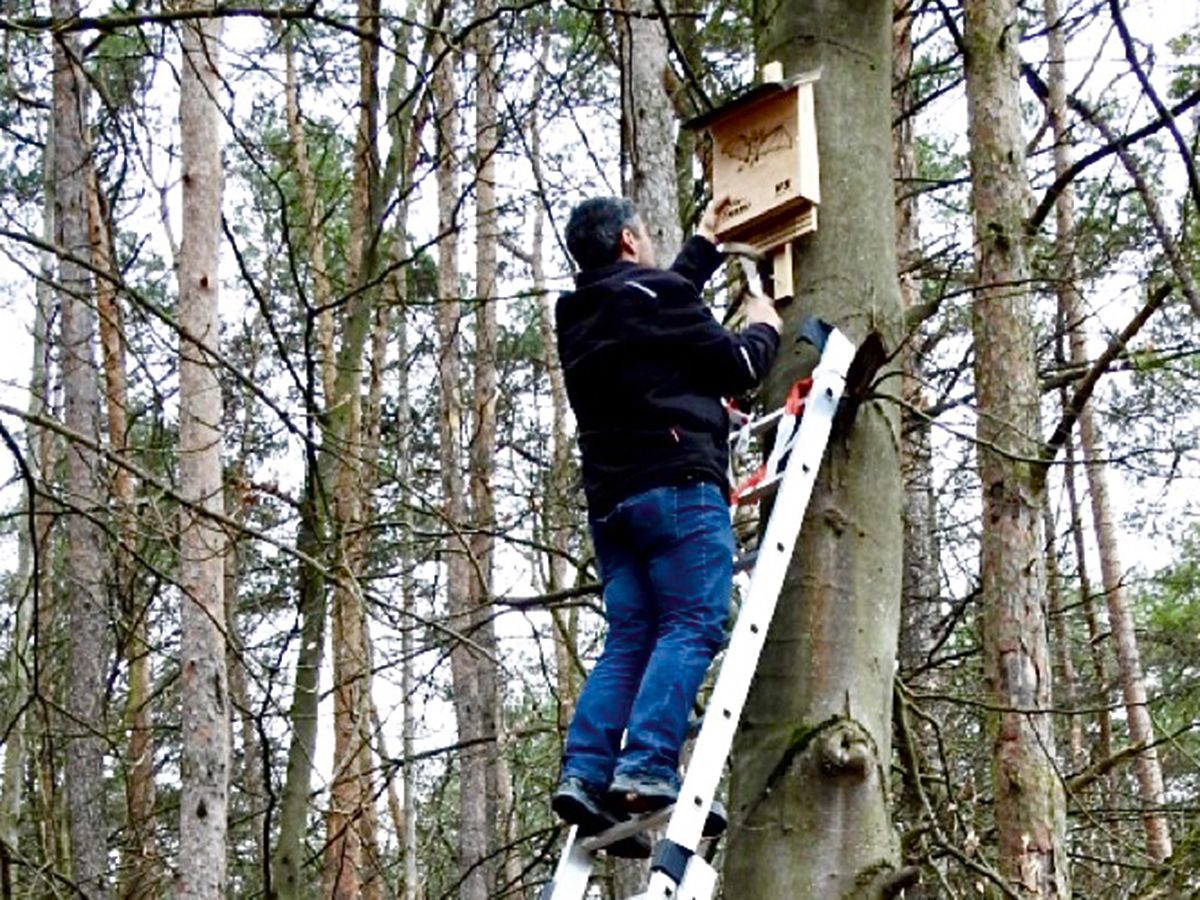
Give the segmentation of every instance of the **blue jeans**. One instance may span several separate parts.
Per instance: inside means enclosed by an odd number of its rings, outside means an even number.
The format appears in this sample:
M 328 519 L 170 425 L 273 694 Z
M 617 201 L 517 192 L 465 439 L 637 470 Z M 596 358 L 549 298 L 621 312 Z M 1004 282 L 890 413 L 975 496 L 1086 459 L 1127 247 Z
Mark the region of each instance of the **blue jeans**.
M 602 580 L 608 627 L 604 650 L 583 687 L 566 741 L 562 776 L 578 778 L 597 790 L 607 787 L 615 774 L 678 785 L 679 753 L 686 734 L 690 710 L 709 665 L 724 640 L 732 578 L 734 542 L 726 499 L 716 483 L 701 482 L 650 489 L 625 500 L 609 513 L 590 522 Z M 627 731 L 625 746 L 621 748 L 622 734 Z

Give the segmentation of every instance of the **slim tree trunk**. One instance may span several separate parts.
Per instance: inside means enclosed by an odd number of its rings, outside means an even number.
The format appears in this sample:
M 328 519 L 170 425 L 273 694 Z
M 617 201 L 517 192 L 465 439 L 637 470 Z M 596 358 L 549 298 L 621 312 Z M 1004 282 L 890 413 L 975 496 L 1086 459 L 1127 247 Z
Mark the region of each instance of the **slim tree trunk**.
M 940 584 L 940 550 L 938 538 L 930 425 L 923 413 L 925 405 L 922 389 L 921 361 L 915 335 L 907 335 L 900 357 L 902 398 L 905 402 L 901 414 L 901 460 L 904 494 L 902 513 L 904 528 L 904 550 L 899 658 L 901 673 L 911 671 L 924 663 L 933 641 L 933 628 L 937 619 Z M 916 193 L 917 164 L 913 133 L 912 12 L 910 0 L 895 0 L 893 72 L 894 94 L 893 162 L 896 180 L 896 250 L 902 308 L 909 311 L 921 301 L 917 272 L 921 254 Z
M 364 884 L 364 847 L 374 842 L 372 798 L 365 774 L 369 764 L 369 670 L 366 613 L 360 578 L 364 562 L 365 504 L 362 465 L 364 443 L 362 413 L 365 350 L 378 291 L 366 287 L 373 276 L 377 222 L 376 199 L 379 165 L 376 153 L 378 97 L 378 41 L 366 36 L 359 41 L 359 116 L 356 132 L 352 193 L 350 198 L 348 288 L 352 291 L 343 316 L 333 399 L 329 401 L 329 425 L 323 444 L 333 476 L 332 522 L 336 543 L 338 579 L 333 592 L 332 636 L 334 680 L 334 768 L 325 852 L 325 872 L 330 900 L 350 900 L 361 895 Z M 379 31 L 378 0 L 359 0 L 358 21 L 368 36 Z
M 221 18 L 195 20 L 184 25 L 179 117 L 182 137 L 182 237 L 179 263 L 180 315 L 180 493 L 188 504 L 181 512 L 180 560 L 181 620 L 182 769 L 180 844 L 176 889 L 180 898 L 214 898 L 226 891 L 226 842 L 230 739 L 230 728 L 225 658 L 223 576 L 226 536 L 205 513 L 223 513 L 221 450 L 222 394 L 211 352 L 219 342 L 218 304 L 222 182 L 218 65 Z
M 482 23 L 474 33 L 476 76 L 475 130 L 476 258 L 475 334 L 469 486 L 472 530 L 470 548 L 473 577 L 471 583 L 472 637 L 492 655 L 475 659 L 479 698 L 478 721 L 472 727 L 479 735 L 494 736 L 497 742 L 485 754 L 487 795 L 485 801 L 488 820 L 487 849 L 489 857 L 512 822 L 510 780 L 504 753 L 504 705 L 497 663 L 497 644 L 491 608 L 496 518 L 493 486 L 496 446 L 496 409 L 498 397 L 497 354 L 498 337 L 496 284 L 499 225 L 496 190 L 496 155 L 500 147 L 495 60 L 495 35 L 489 19 L 494 14 L 495 0 L 475 0 L 475 18 Z M 510 852 L 501 857 L 502 868 L 510 867 L 516 858 Z M 494 873 L 485 871 L 492 895 L 495 891 Z
M 621 52 L 622 143 L 625 153 L 622 175 L 626 185 L 626 193 L 638 209 L 654 244 L 658 260 L 666 266 L 678 252 L 682 241 L 675 170 L 676 122 L 672 105 L 664 85 L 668 66 L 668 40 L 658 10 L 666 8 L 666 4 L 656 4 L 654 0 L 620 0 L 617 13 Z
M 1106 760 L 1112 753 L 1109 682 L 1105 660 L 1104 644 L 1105 630 L 1097 614 L 1087 562 L 1084 527 L 1076 483 L 1076 460 L 1073 442 L 1068 441 L 1065 451 L 1064 479 L 1069 502 L 1072 541 L 1077 570 L 1078 592 L 1088 634 L 1089 653 L 1095 690 L 1091 703 L 1097 710 L 1097 738 L 1092 752 L 1094 761 Z M 1067 400 L 1065 396 L 1061 399 L 1065 407 Z
M 25 457 L 33 483 L 23 487 L 22 517 L 18 524 L 18 556 L 16 580 L 13 590 L 16 602 L 10 647 L 4 661 L 6 682 L 11 704 L 3 720 L 9 730 L 4 748 L 3 783 L 0 792 L 0 843 L 9 857 L 17 852 L 23 808 L 27 812 L 36 806 L 33 797 L 26 798 L 27 737 L 34 734 L 34 717 L 26 712 L 31 673 L 36 665 L 32 655 L 39 650 L 30 643 L 36 597 L 43 592 L 47 564 L 43 517 L 37 514 L 43 506 L 37 492 L 47 465 L 48 432 L 27 424 Z M 50 386 L 49 380 L 50 312 L 53 305 L 54 255 L 42 253 L 41 278 L 36 285 L 29 387 L 28 413 L 31 419 L 47 414 Z M 53 167 L 53 136 L 46 143 L 43 180 L 45 187 L 43 238 L 48 247 L 55 242 L 55 199 Z M 18 880 L 14 893 L 21 888 Z
M 293 695 L 288 717 L 292 732 L 287 759 L 286 775 L 279 817 L 279 834 L 273 855 L 271 895 L 286 900 L 303 896 L 307 882 L 301 867 L 307 855 L 305 840 L 308 830 L 309 791 L 317 737 L 320 672 L 324 657 L 326 606 L 324 570 L 306 562 L 300 562 L 297 574 L 297 596 L 301 623 Z M 301 502 L 297 549 L 311 559 L 320 557 L 324 518 L 318 497 L 319 487 L 318 463 L 315 453 L 310 452 L 306 464 L 305 485 Z
M 66 777 L 73 879 L 88 896 L 107 896 L 107 833 L 104 768 L 104 701 L 108 643 L 102 535 L 98 521 L 103 515 L 100 465 L 95 452 L 74 443 L 67 448 L 67 494 L 75 510 L 67 519 L 67 554 L 69 637 L 69 688 L 66 693 Z M 92 441 L 99 441 L 99 376 L 94 357 L 96 326 L 87 215 L 87 83 L 81 67 L 81 47 L 75 35 L 61 34 L 53 42 L 53 112 L 55 119 L 56 226 L 63 253 L 59 261 L 61 321 L 61 356 L 65 427 Z M 79 13 L 72 0 L 56 0 L 51 11 L 62 22 Z
M 481 692 L 478 672 L 482 661 L 475 642 L 471 587 L 473 575 L 469 541 L 462 531 L 468 521 L 462 452 L 463 407 L 460 388 L 462 369 L 459 333 L 462 317 L 458 280 L 458 246 L 454 214 L 458 198 L 455 144 L 458 118 L 452 64 L 453 56 L 449 54 L 435 72 L 432 84 L 437 145 L 437 171 L 439 226 L 437 302 L 438 388 L 441 405 L 439 428 L 443 523 L 449 534 L 445 547 L 446 587 L 451 628 L 466 640 L 456 640 L 450 654 L 455 710 L 459 742 L 474 742 L 485 736 L 479 728 L 494 709 Z M 479 743 L 469 743 L 459 755 L 459 803 L 458 854 L 460 900 L 486 900 L 492 888 L 486 861 L 493 826 L 488 807 L 488 750 Z M 438 57 L 443 47 L 437 46 L 433 55 Z
M 1018 92 L 1017 47 L 1020 29 L 1013 0 L 969 0 L 966 4 L 966 68 L 977 273 L 973 311 L 980 472 L 983 498 L 981 553 L 982 638 L 986 684 L 997 712 L 991 716 L 992 775 L 1001 875 L 1023 897 L 1069 897 L 1069 874 L 1065 843 L 1065 808 L 1062 787 L 1054 768 L 1054 742 L 1050 715 L 1052 677 L 1046 636 L 1044 559 L 1041 526 L 1042 498 L 1030 464 L 1039 446 L 1038 387 L 1023 230 L 1024 199 L 1028 196 Z
M 1171 856 L 1172 842 L 1168 821 L 1161 811 L 1164 800 L 1163 780 L 1146 699 L 1146 691 L 1133 619 L 1123 587 L 1123 575 L 1111 514 L 1105 469 L 1097 454 L 1099 439 L 1091 405 L 1085 406 L 1079 413 L 1080 443 L 1092 501 L 1092 514 L 1099 554 L 1102 579 L 1118 661 L 1130 742 L 1147 747 L 1134 761 L 1139 796 L 1146 809 L 1143 820 L 1149 857 L 1159 864 Z M 1069 185 L 1057 198 L 1056 268 L 1059 273 L 1058 294 L 1064 322 L 1069 331 L 1072 364 L 1087 365 L 1087 352 L 1083 304 L 1077 288 L 1074 231 L 1074 195 Z M 1055 173 L 1061 176 L 1071 165 L 1066 119 L 1065 46 L 1058 0 L 1043 0 L 1049 39 L 1049 104 L 1055 140 Z
M 534 206 L 530 258 L 534 293 L 537 298 L 537 321 L 544 359 L 550 384 L 551 410 L 551 463 L 548 471 L 542 513 L 550 551 L 546 573 L 546 590 L 551 593 L 568 587 L 570 568 L 569 556 L 573 509 L 576 493 L 572 482 L 570 437 L 567 430 L 568 401 L 554 333 L 553 296 L 547 285 L 544 256 L 545 203 L 537 199 Z M 555 675 L 558 698 L 557 723 L 559 733 L 564 736 L 573 715 L 578 692 L 575 645 L 578 616 L 577 608 L 552 611 Z M 530 112 L 528 135 L 530 163 L 539 198 L 546 196 L 542 168 L 540 119 L 535 105 Z M 541 38 L 541 62 L 535 71 L 534 96 L 540 96 L 551 43 L 546 33 Z
M 147 607 L 138 605 L 134 562 L 136 535 L 133 480 L 128 468 L 113 466 L 110 489 L 114 510 L 116 540 L 113 555 L 112 579 L 119 601 L 122 619 L 122 649 L 128 672 L 128 690 L 125 706 L 125 724 L 129 734 L 125 778 L 127 836 L 122 848 L 120 891 L 122 898 L 141 900 L 155 895 L 157 878 L 154 865 L 156 850 L 152 827 L 154 805 L 153 750 L 149 701 L 151 686 Z M 109 450 L 122 458 L 128 453 L 127 388 L 123 318 L 115 288 L 119 274 L 112 252 L 109 221 L 101 198 L 99 180 L 94 165 L 89 164 L 87 173 L 89 234 L 92 264 L 97 273 L 96 296 L 104 378 Z
M 901 596 L 902 496 L 897 410 L 890 404 L 869 403 L 860 408 L 848 435 L 833 438 L 826 454 L 734 746 L 731 835 L 726 860 L 725 895 L 747 900 L 788 897 L 880 897 L 896 883 L 900 849 L 888 813 L 893 683 Z M 822 207 L 820 231 L 796 245 L 797 308 L 823 316 L 859 343 L 874 329 L 889 349 L 900 344 L 901 302 L 896 275 L 891 143 L 891 0 L 821 0 L 801 5 L 777 5 L 757 27 L 759 61 L 782 60 L 786 75 L 821 68 L 815 101 L 822 180 L 837 187 L 836 199 Z M 772 405 L 781 403 L 792 381 L 807 373 L 786 344 L 766 383 Z M 788 317 L 783 334 L 793 334 L 796 322 Z

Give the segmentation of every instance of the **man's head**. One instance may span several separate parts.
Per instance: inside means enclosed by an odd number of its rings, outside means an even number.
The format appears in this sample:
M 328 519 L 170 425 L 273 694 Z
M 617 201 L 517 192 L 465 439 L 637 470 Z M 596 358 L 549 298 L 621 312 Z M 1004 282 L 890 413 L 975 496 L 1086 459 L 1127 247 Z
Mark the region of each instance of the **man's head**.
M 622 259 L 651 267 L 655 262 L 653 246 L 643 222 L 631 202 L 625 198 L 603 197 L 585 200 L 572 210 L 566 230 L 566 238 L 568 249 L 582 271 L 599 268 Z

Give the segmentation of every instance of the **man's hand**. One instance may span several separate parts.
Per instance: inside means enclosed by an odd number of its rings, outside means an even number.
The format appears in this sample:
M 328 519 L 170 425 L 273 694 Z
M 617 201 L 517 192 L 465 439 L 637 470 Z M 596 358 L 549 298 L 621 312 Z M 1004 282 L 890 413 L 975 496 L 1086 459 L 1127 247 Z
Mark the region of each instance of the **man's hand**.
M 730 196 L 726 193 L 712 199 L 705 208 L 696 232 L 698 236 L 703 237 L 711 243 L 716 244 L 716 231 L 721 215 L 731 202 Z
M 748 295 L 743 303 L 743 308 L 746 324 L 762 323 L 771 326 L 778 333 L 782 333 L 782 320 L 775 308 L 772 300 L 762 295 Z

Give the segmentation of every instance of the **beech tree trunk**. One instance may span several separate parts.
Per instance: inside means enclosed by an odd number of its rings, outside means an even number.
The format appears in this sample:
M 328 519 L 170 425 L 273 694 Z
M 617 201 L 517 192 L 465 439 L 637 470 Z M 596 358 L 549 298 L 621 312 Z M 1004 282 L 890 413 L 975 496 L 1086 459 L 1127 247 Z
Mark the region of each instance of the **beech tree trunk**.
M 178 897 L 210 900 L 225 894 L 227 813 L 230 752 L 230 721 L 225 658 L 223 576 L 226 536 L 206 513 L 223 513 L 221 457 L 222 394 L 211 353 L 219 342 L 218 304 L 222 182 L 218 65 L 221 18 L 195 20 L 182 26 L 183 56 L 179 115 L 182 141 L 182 236 L 179 261 L 180 371 L 179 481 L 181 495 L 189 505 L 182 509 L 180 535 L 182 747 L 181 825 L 176 888 Z
M 849 432 L 830 441 L 734 747 L 730 841 L 726 857 L 725 895 L 747 900 L 789 897 L 881 897 L 907 876 L 897 872 L 899 848 L 889 817 L 893 678 L 900 607 L 902 550 L 899 416 L 894 404 L 868 403 L 860 408 Z M 787 312 L 784 335 L 792 335 L 802 312 L 819 314 L 859 342 L 876 331 L 889 349 L 899 345 L 902 303 L 896 277 L 891 134 L 891 0 L 817 0 L 803 4 L 772 7 L 767 20 L 756 23 L 759 61 L 781 60 L 786 75 L 821 68 L 815 100 L 823 192 L 820 231 L 796 244 L 797 304 Z M 771 406 L 781 404 L 791 383 L 811 369 L 812 357 L 795 352 L 788 336 L 766 384 Z
M 1069 871 L 1065 845 L 1065 808 L 1062 787 L 1054 767 L 1054 740 L 1050 715 L 1052 678 L 1046 631 L 1041 494 L 1032 464 L 1040 444 L 1038 407 L 1039 395 L 1023 227 L 1028 194 L 1019 103 L 1017 53 L 1020 28 L 1013 0 L 968 0 L 965 6 L 966 73 L 977 273 L 973 309 L 980 476 L 983 500 L 981 551 L 981 626 L 986 684 L 996 712 L 991 715 L 992 775 L 1001 875 L 1021 897 L 1069 897 Z
M 626 194 L 636 206 L 651 237 L 660 265 L 670 265 L 682 243 L 675 166 L 676 133 L 678 129 L 673 107 L 665 87 L 665 79 L 669 70 L 667 36 L 658 10 L 667 8 L 668 3 L 656 4 L 655 0 L 621 0 L 617 10 L 621 65 L 623 176 Z
M 1164 862 L 1173 853 L 1169 823 L 1161 811 L 1164 803 L 1164 788 L 1146 696 L 1146 691 L 1133 619 L 1123 585 L 1124 580 L 1108 496 L 1107 475 L 1098 454 L 1099 435 L 1090 403 L 1081 410 L 1078 422 L 1082 454 L 1091 495 L 1092 515 L 1110 624 L 1116 648 L 1130 742 L 1147 748 L 1133 760 L 1139 796 L 1146 809 L 1143 818 L 1148 856 L 1155 862 Z M 1056 203 L 1056 268 L 1059 274 L 1057 289 L 1063 319 L 1070 338 L 1071 362 L 1079 366 L 1088 363 L 1084 308 L 1077 286 L 1074 229 L 1074 195 L 1070 185 L 1059 194 Z M 1065 43 L 1057 0 L 1044 0 L 1044 14 L 1048 26 L 1050 113 L 1054 136 L 1055 176 L 1064 173 L 1072 164 L 1066 123 Z
M 67 601 L 69 656 L 64 748 L 73 879 L 84 893 L 96 897 L 107 896 L 107 839 L 104 701 L 108 653 L 104 549 L 100 523 L 105 505 L 98 455 L 81 444 L 70 443 L 66 451 L 66 492 L 73 511 L 67 518 Z M 87 213 L 87 176 L 90 152 L 87 141 L 87 82 L 81 66 L 82 48 L 75 34 L 58 34 L 53 41 L 53 92 L 56 243 L 62 248 L 59 265 L 61 332 L 60 345 L 65 427 L 87 440 L 98 443 L 100 427 L 99 375 L 94 355 L 96 328 Z M 73 0 L 54 0 L 51 13 L 61 22 L 79 14 Z

